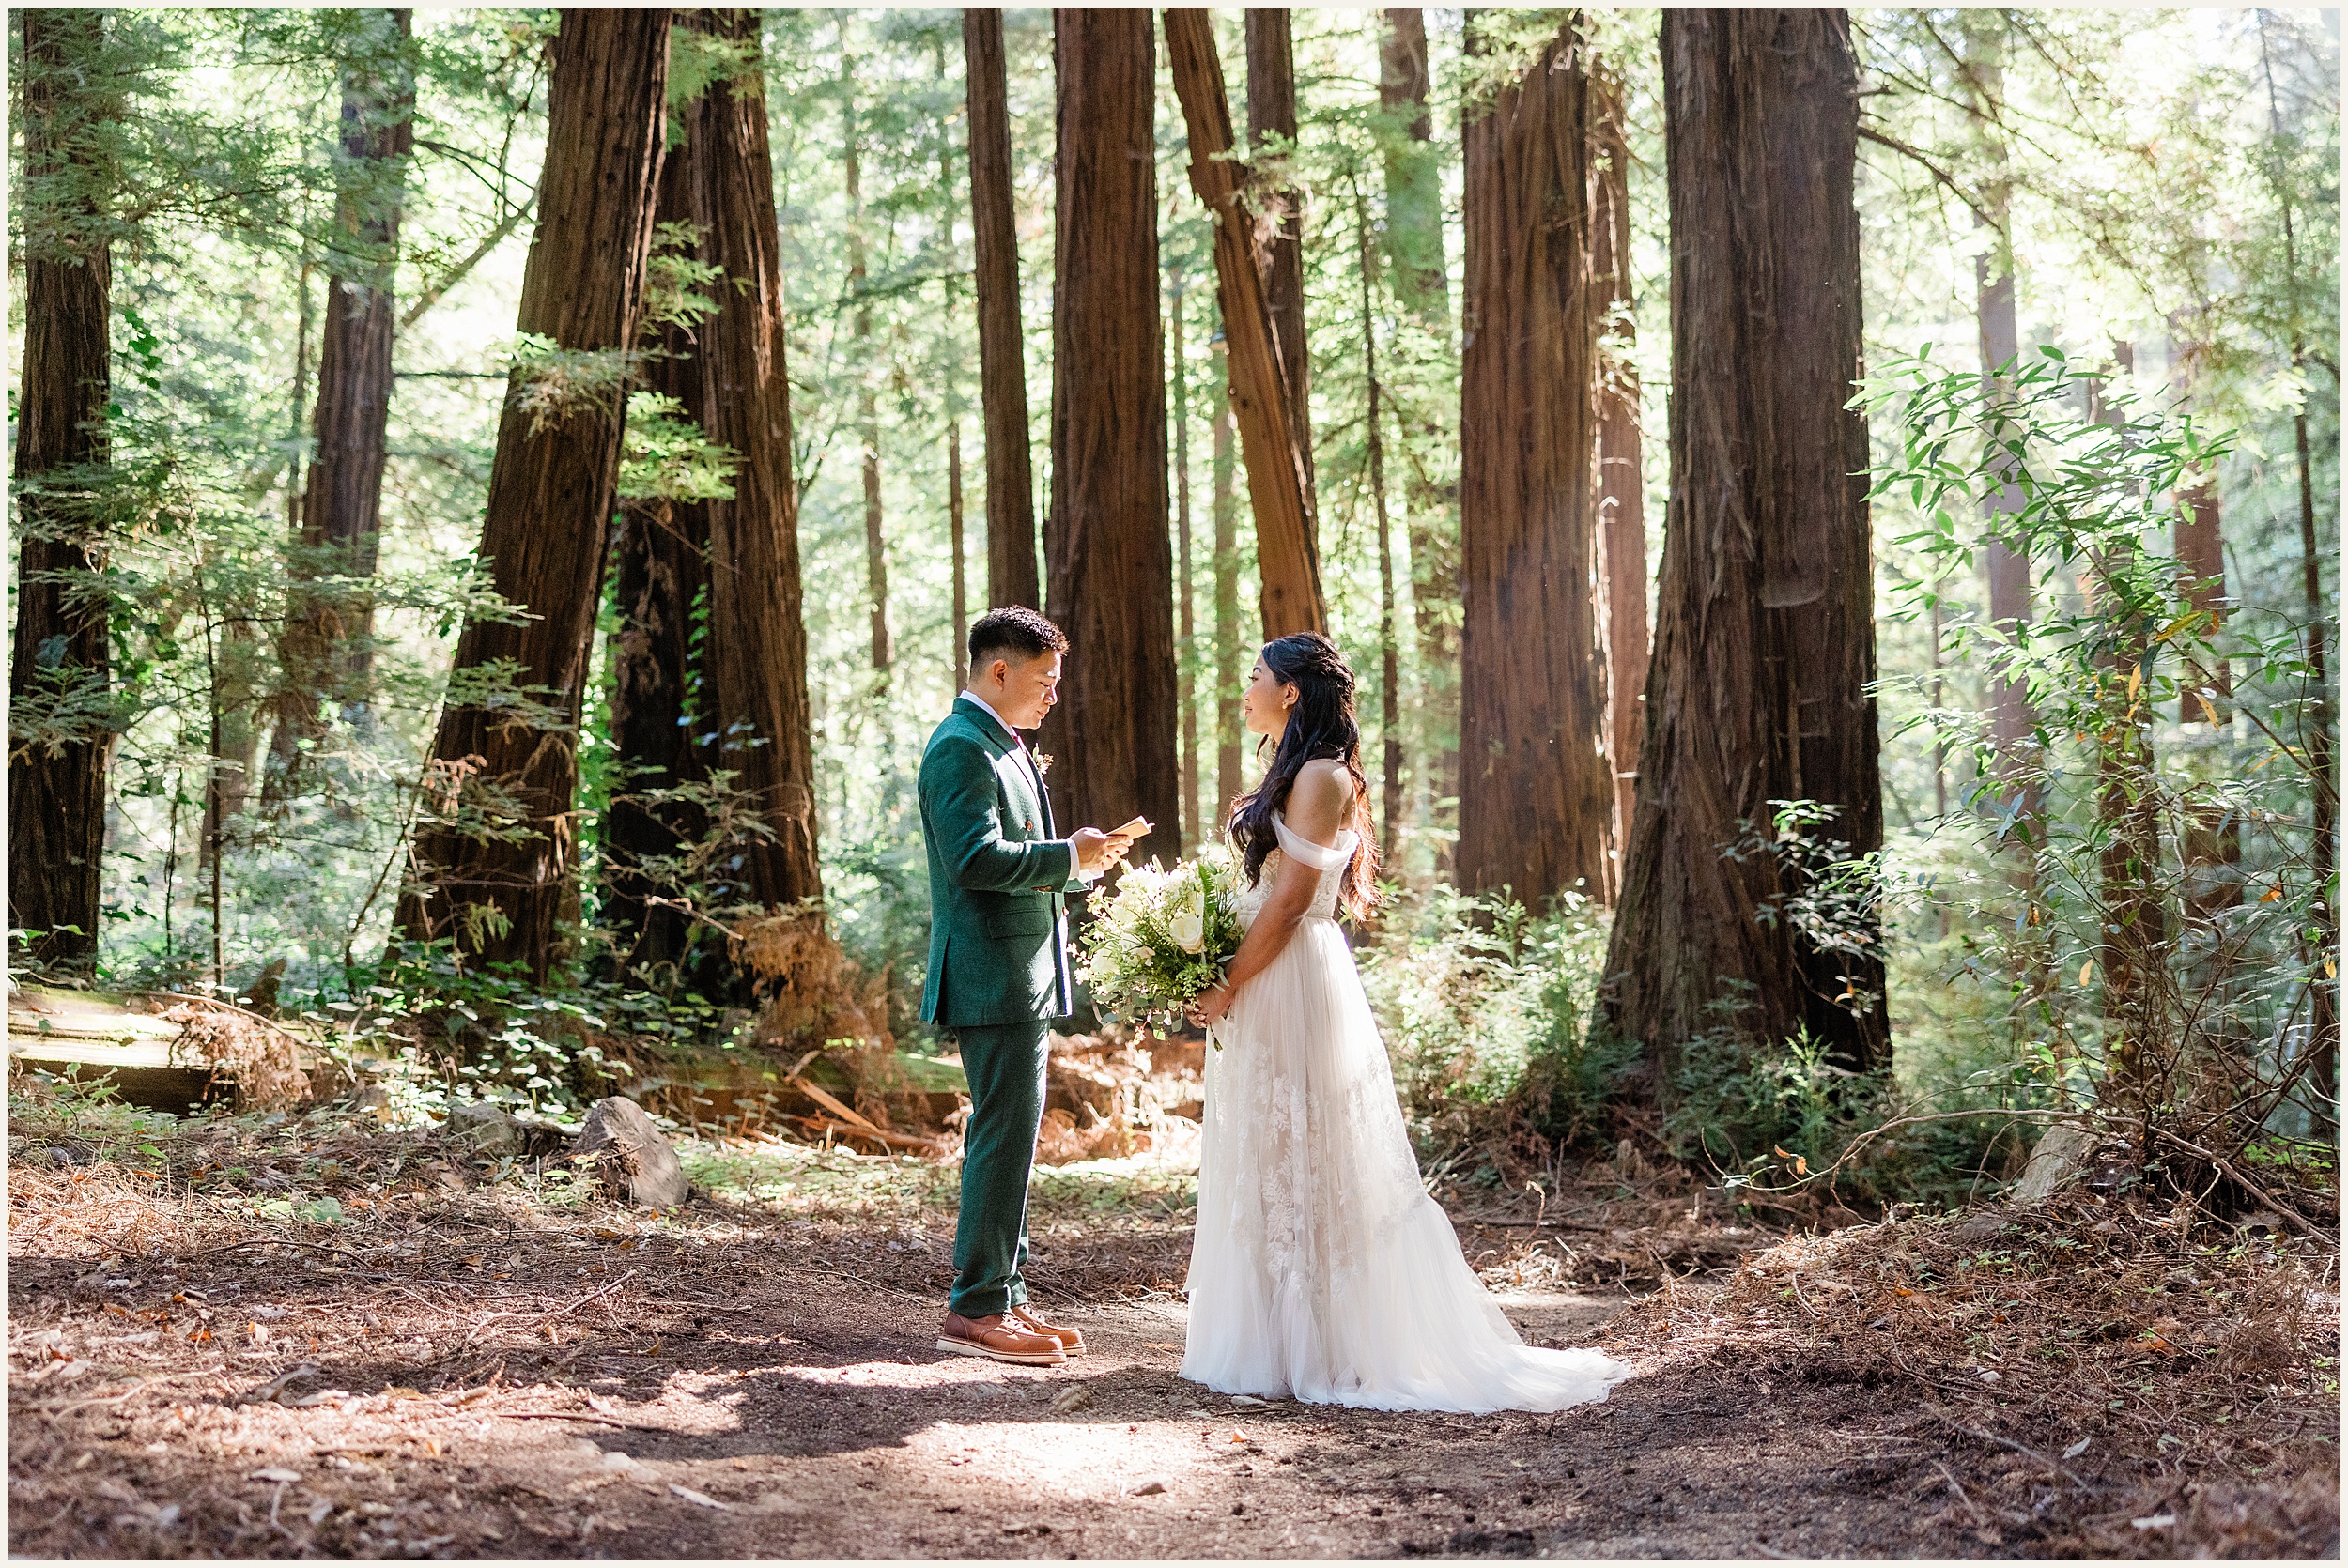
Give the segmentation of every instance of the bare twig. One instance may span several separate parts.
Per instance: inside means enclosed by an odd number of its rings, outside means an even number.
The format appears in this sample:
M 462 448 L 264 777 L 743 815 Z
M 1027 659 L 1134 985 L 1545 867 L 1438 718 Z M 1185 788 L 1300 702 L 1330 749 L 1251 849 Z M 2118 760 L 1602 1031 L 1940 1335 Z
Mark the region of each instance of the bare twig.
M 2294 1207 L 2278 1199 L 2245 1176 L 2225 1158 L 2157 1126 L 2150 1129 L 2155 1135 L 2187 1152 L 2208 1161 L 2230 1179 L 2259 1199 L 2301 1235 L 2330 1240 L 2330 1236 L 2309 1222 Z

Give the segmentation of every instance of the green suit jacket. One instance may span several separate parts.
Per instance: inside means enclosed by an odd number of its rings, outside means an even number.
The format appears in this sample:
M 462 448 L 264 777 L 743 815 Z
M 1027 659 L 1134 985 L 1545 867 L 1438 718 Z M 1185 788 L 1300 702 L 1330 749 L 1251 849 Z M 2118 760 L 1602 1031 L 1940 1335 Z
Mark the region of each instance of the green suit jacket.
M 1073 988 L 1065 948 L 1063 894 L 1075 888 L 1074 846 L 1057 837 L 1047 794 L 1027 754 L 979 706 L 958 697 L 953 710 L 933 733 L 925 748 L 919 776 L 919 795 L 930 880 L 932 930 L 921 1019 L 949 1027 L 1050 1021 L 1073 1011 Z

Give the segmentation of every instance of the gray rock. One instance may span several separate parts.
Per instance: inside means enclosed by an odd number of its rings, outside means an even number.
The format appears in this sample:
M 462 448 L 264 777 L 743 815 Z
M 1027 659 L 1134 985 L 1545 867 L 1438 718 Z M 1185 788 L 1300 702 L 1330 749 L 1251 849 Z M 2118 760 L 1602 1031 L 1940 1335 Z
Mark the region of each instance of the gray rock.
M 514 1153 L 520 1147 L 520 1132 L 514 1119 L 497 1106 L 481 1103 L 460 1103 L 450 1107 L 444 1131 L 476 1154 L 499 1156 Z
M 2023 1173 L 2011 1193 L 2011 1201 L 2018 1206 L 2044 1202 L 2085 1174 L 2086 1168 L 2097 1149 L 2099 1140 L 2093 1131 L 2066 1123 L 2050 1125 L 2033 1149 Z
M 685 1203 L 690 1190 L 674 1150 L 643 1110 L 631 1099 L 615 1096 L 597 1100 L 589 1108 L 572 1155 L 594 1157 L 587 1161 L 610 1191 L 642 1206 L 660 1208 Z

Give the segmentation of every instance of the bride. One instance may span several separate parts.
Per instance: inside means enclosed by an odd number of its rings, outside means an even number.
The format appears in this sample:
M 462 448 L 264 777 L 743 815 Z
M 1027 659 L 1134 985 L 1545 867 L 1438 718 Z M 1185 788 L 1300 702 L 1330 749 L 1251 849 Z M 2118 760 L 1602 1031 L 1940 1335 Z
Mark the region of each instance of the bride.
M 1243 700 L 1247 730 L 1277 742 L 1264 782 L 1238 804 L 1228 831 L 1244 864 L 1239 911 L 1247 934 L 1224 984 L 1198 999 L 1191 1017 L 1213 1027 L 1224 1049 L 1209 1052 L 1197 1228 L 1187 1284 L 1191 1314 L 1182 1376 L 1215 1391 L 1389 1410 L 1552 1410 L 1603 1397 L 1629 1369 L 1596 1351 L 1526 1347 L 1466 1263 L 1448 1218 L 1424 1190 L 1394 1091 L 1386 1053 L 1336 914 L 1367 915 L 1376 902 L 1375 860 L 1350 669 L 1328 638 L 1307 632 L 1265 645 Z

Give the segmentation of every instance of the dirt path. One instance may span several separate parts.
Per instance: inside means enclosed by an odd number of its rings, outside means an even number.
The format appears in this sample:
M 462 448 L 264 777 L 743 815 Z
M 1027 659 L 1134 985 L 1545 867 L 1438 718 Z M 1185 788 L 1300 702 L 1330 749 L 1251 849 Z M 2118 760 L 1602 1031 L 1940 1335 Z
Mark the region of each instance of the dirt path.
M 1880 1291 L 1921 1338 L 1865 1306 L 1849 1345 L 1813 1345 L 1739 1328 L 1724 1266 L 1691 1280 L 1688 1260 L 1768 1240 L 1721 1227 L 1676 1233 L 1688 1200 L 1646 1200 L 1670 1218 L 1622 1229 L 1574 1207 L 1583 1250 L 1566 1257 L 1561 1230 L 1461 1228 L 1486 1276 L 1628 1273 L 1640 1254 L 1678 1275 L 1662 1292 L 1525 1290 L 1501 1299 L 1531 1343 L 1603 1345 L 1639 1370 L 1607 1403 L 1547 1416 L 1398 1415 L 1219 1398 L 1176 1377 L 1184 1314 L 1171 1289 L 1188 1243 L 1186 1176 L 1057 1174 L 1039 1186 L 1039 1281 L 1092 1348 L 1066 1369 L 1025 1372 L 936 1353 L 932 1345 L 950 1236 L 950 1169 L 807 1153 L 763 1177 L 780 1197 L 647 1216 L 483 1175 L 410 1138 L 272 1146 L 257 1134 L 165 1154 L 161 1173 L 27 1145 L 10 1163 L 9 1549 L 36 1557 L 1106 1557 L 2294 1555 L 2338 1545 L 2337 1382 L 2291 1396 L 2322 1420 L 2244 1481 L 2188 1468 L 2107 1422 L 2086 1453 L 2026 1427 L 1996 1432 L 1999 1407 L 1900 1357 L 1968 1342 L 1929 1292 Z M 346 1198 L 336 1222 L 256 1222 L 254 1198 L 287 1168 L 317 1181 L 334 1166 Z M 1835 1261 L 1811 1245 L 1783 1293 L 1852 1292 L 1872 1252 Z M 1745 1294 L 1774 1301 L 1774 1275 Z
M 379 1394 L 300 1407 L 238 1399 L 268 1385 L 279 1358 L 233 1352 L 107 1403 L 21 1405 L 11 1424 L 12 1549 L 21 1554 L 736 1557 L 1075 1557 L 1523 1555 L 1703 1556 L 1980 1552 L 1977 1542 L 1901 1496 L 1913 1465 L 1878 1400 L 1859 1390 L 1759 1397 L 1715 1368 L 1656 1366 L 1600 1406 L 1551 1416 L 1444 1417 L 1235 1404 L 1176 1378 L 1183 1313 L 1170 1302 L 1078 1311 L 1092 1349 L 1067 1370 L 1021 1372 L 927 1349 L 933 1310 L 894 1293 L 777 1265 L 728 1306 L 612 1338 L 572 1361 L 579 1387 L 522 1376 L 469 1400 Z M 223 1318 L 275 1308 L 278 1330 L 339 1389 L 411 1388 L 405 1357 L 329 1349 L 348 1330 L 338 1303 L 308 1304 L 296 1283 L 266 1279 L 212 1290 Z M 1586 1344 L 1620 1302 L 1554 1295 L 1507 1302 L 1529 1341 Z M 9 1281 L 21 1333 L 50 1271 L 21 1259 Z M 78 1311 L 62 1317 L 69 1337 L 102 1359 L 112 1336 L 71 1332 L 103 1326 Z M 585 1419 L 536 1420 L 519 1412 L 568 1407 Z

